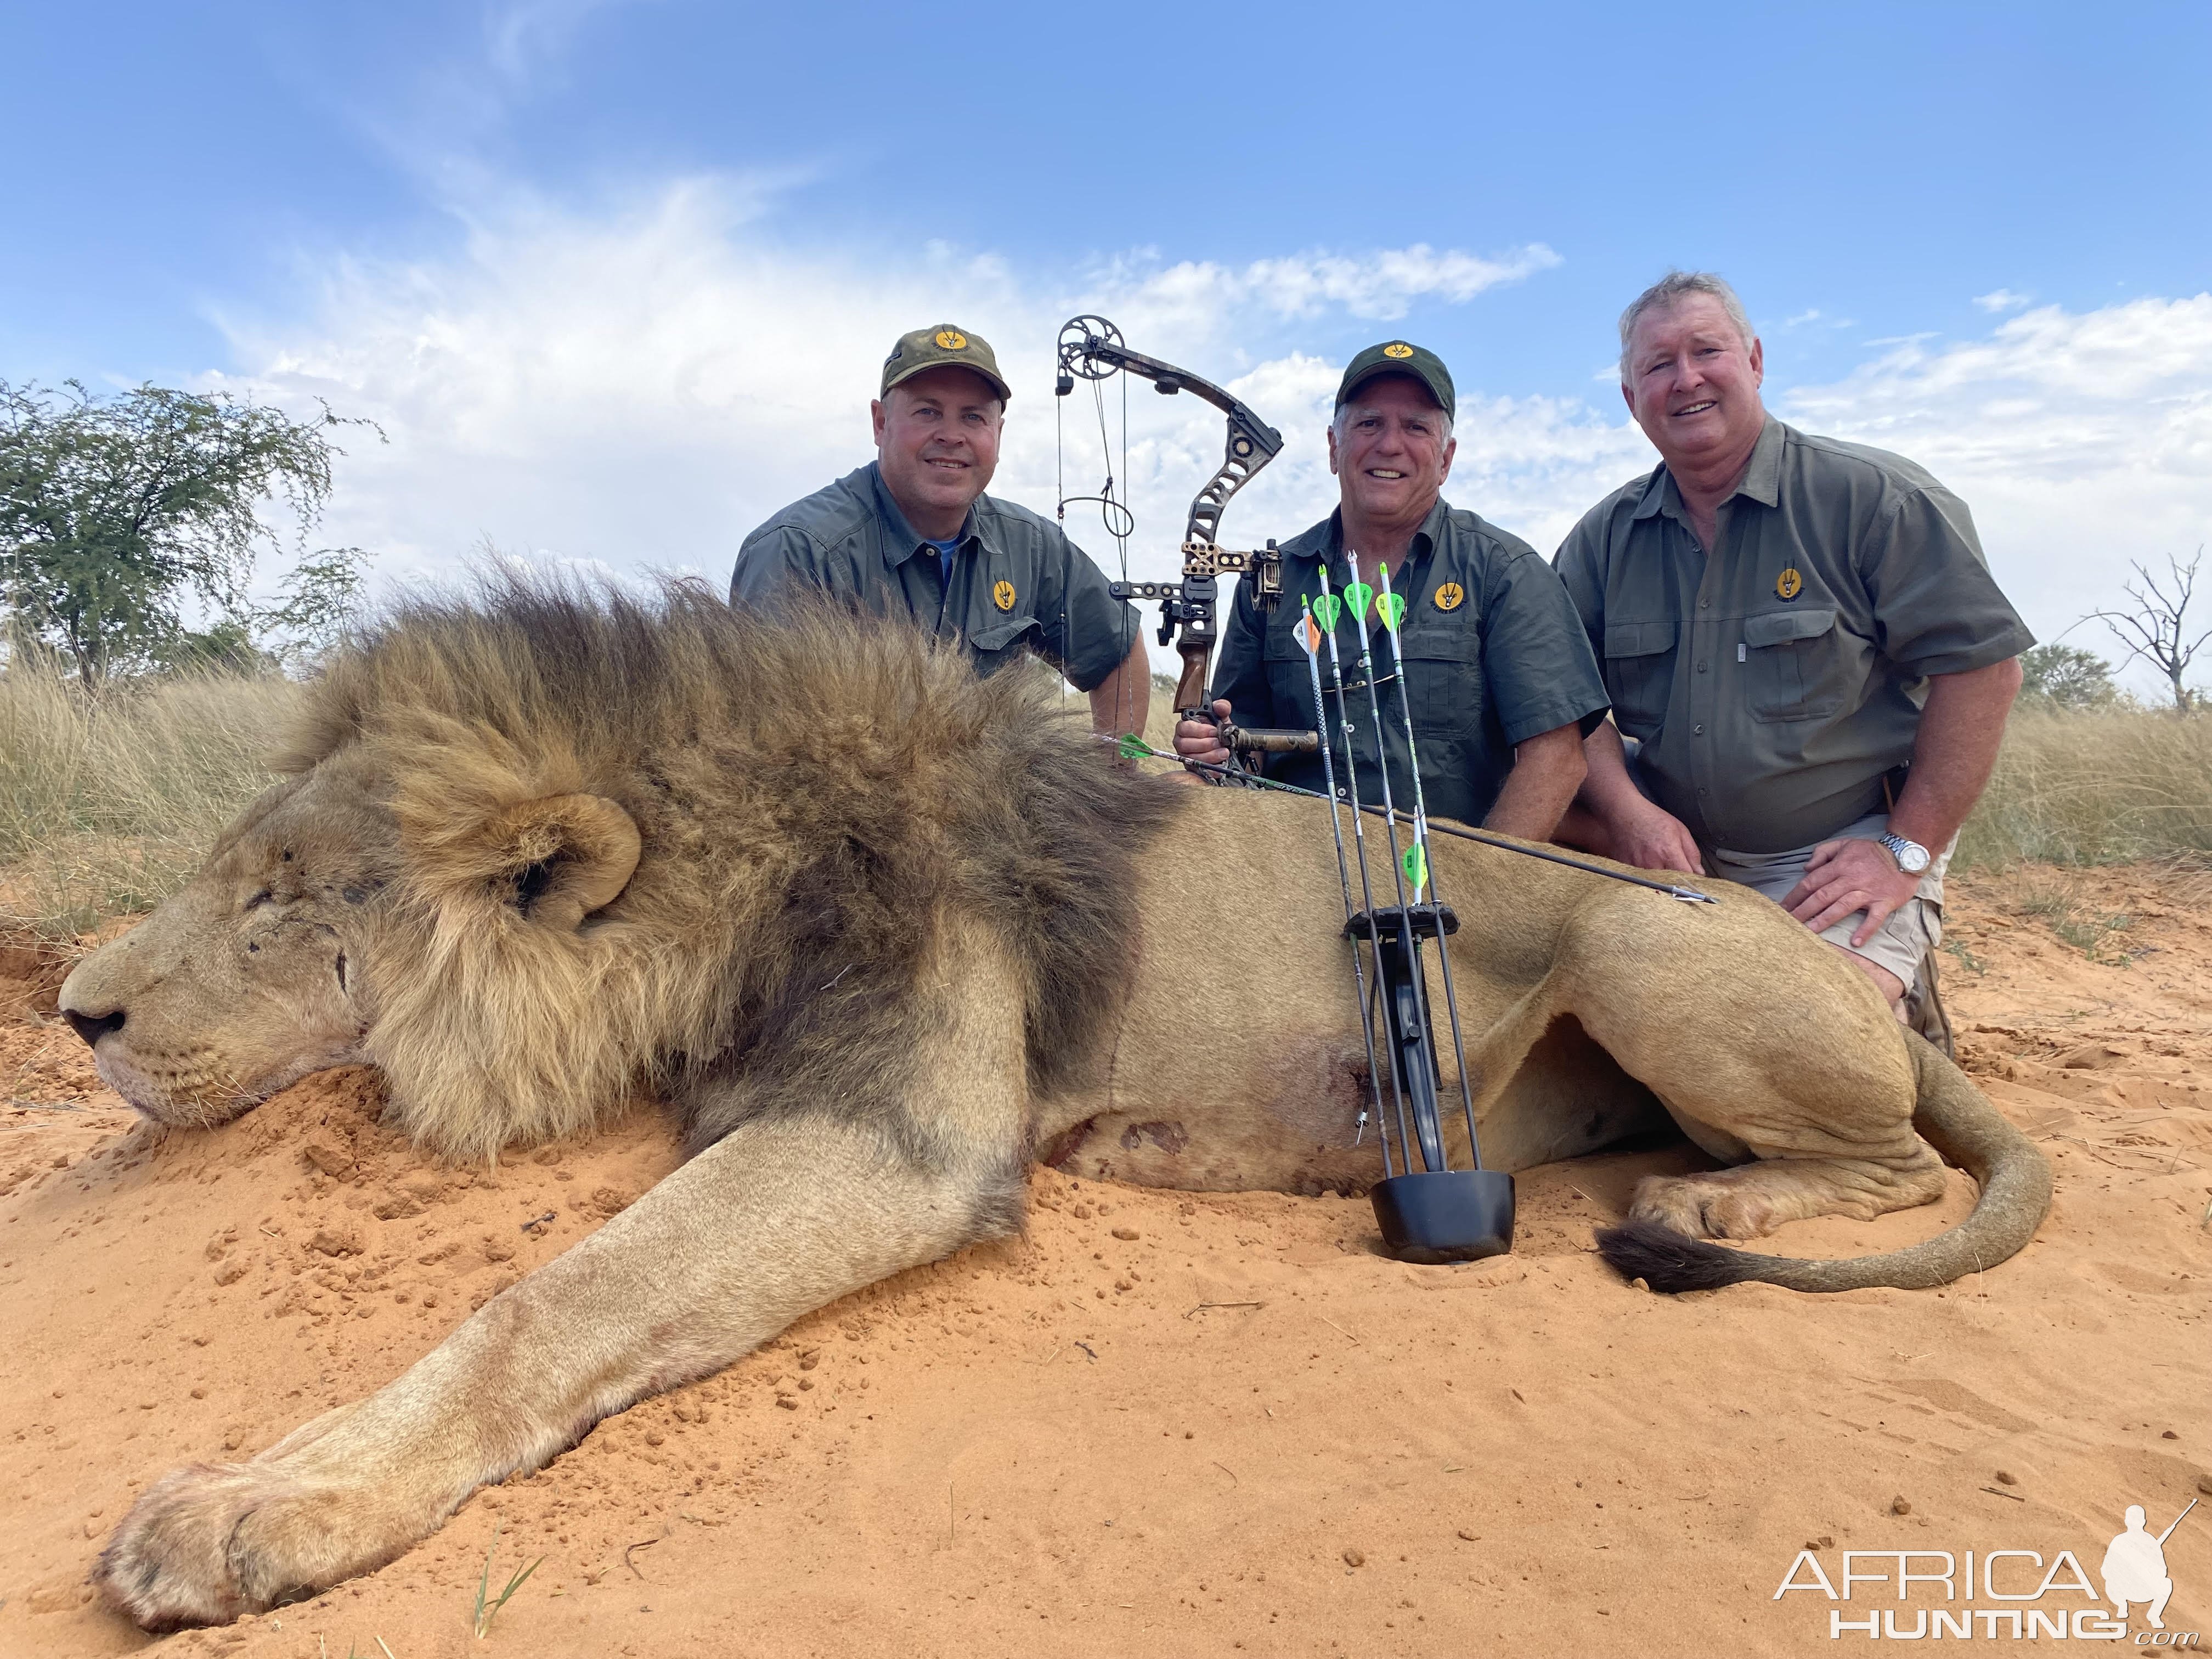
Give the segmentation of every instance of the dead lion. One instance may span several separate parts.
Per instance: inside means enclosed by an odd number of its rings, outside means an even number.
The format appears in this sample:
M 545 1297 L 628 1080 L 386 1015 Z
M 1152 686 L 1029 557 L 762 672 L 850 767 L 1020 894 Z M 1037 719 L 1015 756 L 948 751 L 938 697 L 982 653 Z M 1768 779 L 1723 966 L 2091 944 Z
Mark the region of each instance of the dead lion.
M 149 1629 L 231 1620 L 376 1567 L 424 1538 L 477 1486 L 544 1465 L 611 1413 L 730 1364 L 804 1313 L 870 1282 L 1021 1225 L 1025 1167 L 1040 1149 L 1083 1176 L 1199 1188 L 1351 1188 L 1378 1176 L 1373 1138 L 1353 1146 L 1364 1064 L 1329 833 L 1316 803 L 1126 775 L 1017 673 L 981 683 L 906 630 L 823 616 L 772 631 L 680 585 L 652 604 L 526 586 L 405 610 L 317 683 L 268 790 L 179 896 L 75 969 L 60 1000 L 108 1082 L 150 1118 L 185 1127 L 221 1123 L 313 1069 L 366 1060 L 386 1075 L 393 1119 L 428 1149 L 462 1160 L 577 1131 L 639 1088 L 657 1091 L 685 1123 L 690 1161 L 583 1243 L 489 1303 L 389 1387 L 313 1421 L 248 1462 L 189 1466 L 151 1486 L 119 1526 L 94 1575 L 106 1596 Z M 1462 912 L 1455 975 L 1487 1153 L 1505 1170 L 1594 1151 L 1662 1104 L 1727 1169 L 1644 1183 L 1607 1254 L 1661 1289 L 1758 1279 L 1810 1290 L 1939 1284 L 2020 1249 L 2046 1207 L 2048 1169 L 1953 1066 L 1899 1029 L 1864 978 L 1763 898 L 1717 884 L 1705 907 L 1476 845 L 1439 846 L 1438 884 Z M 1803 1216 L 1875 1214 L 1931 1200 L 1944 1182 L 1939 1150 L 1982 1182 L 1978 1208 L 1948 1234 L 1894 1255 L 1815 1263 L 1733 1253 L 1692 1237 L 1748 1237 Z M 1295 1002 L 1255 1004 L 1241 986 L 1296 986 Z

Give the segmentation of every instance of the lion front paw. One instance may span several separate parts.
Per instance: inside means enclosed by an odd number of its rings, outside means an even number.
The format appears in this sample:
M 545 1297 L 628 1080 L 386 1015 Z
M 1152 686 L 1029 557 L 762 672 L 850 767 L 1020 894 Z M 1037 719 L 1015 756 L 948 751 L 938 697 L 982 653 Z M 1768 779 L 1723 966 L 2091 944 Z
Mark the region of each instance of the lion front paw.
M 304 1480 L 267 1465 L 191 1465 L 166 1475 L 139 1498 L 121 1522 L 94 1569 L 92 1582 L 110 1602 L 149 1632 L 227 1622 L 304 1596 L 390 1559 L 405 1542 L 382 1538 L 371 1505 L 325 1484 Z

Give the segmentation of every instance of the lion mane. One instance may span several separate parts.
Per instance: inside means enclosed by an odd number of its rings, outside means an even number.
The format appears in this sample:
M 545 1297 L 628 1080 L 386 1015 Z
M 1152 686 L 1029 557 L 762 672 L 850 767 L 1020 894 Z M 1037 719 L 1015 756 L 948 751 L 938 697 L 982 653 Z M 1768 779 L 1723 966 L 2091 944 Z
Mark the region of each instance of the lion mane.
M 885 1012 L 915 1007 L 929 918 L 966 917 L 998 935 L 1023 976 L 1025 1051 L 1032 1091 L 1047 1094 L 1088 1075 L 1134 969 L 1129 894 L 1133 861 L 1170 819 L 1182 791 L 1120 769 L 1081 724 L 1056 712 L 1042 672 L 1015 671 L 986 679 L 912 629 L 823 605 L 763 619 L 730 608 L 696 581 L 668 582 L 654 600 L 538 580 L 497 580 L 476 596 L 404 603 L 319 679 L 276 767 L 299 775 L 352 747 L 368 775 L 386 780 L 401 840 L 392 915 L 372 966 L 380 998 L 368 1054 L 389 1080 L 394 1123 L 445 1157 L 470 1160 L 580 1130 L 634 1092 L 656 1093 L 678 1106 L 694 1154 L 750 1116 L 895 1098 L 914 1037 Z M 742 1109 L 711 1084 L 747 1067 Z M 538 927 L 551 908 L 581 926 Z

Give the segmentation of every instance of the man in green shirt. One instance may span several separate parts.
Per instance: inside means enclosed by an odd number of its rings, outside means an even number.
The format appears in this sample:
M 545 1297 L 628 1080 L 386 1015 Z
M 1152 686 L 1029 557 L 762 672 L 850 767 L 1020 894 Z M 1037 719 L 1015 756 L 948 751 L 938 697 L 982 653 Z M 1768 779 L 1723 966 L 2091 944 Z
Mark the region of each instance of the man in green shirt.
M 1583 736 L 1601 720 L 1607 700 L 1589 644 L 1559 578 L 1526 544 L 1441 498 L 1454 456 L 1455 390 L 1448 370 L 1431 352 L 1394 340 L 1358 353 L 1341 380 L 1328 442 L 1332 471 L 1340 479 L 1340 506 L 1329 518 L 1281 546 L 1284 600 L 1265 616 L 1242 580 L 1224 625 L 1213 689 L 1215 714 L 1249 726 L 1314 728 L 1317 718 L 1306 658 L 1291 631 L 1303 620 L 1299 598 L 1318 596 L 1324 560 L 1333 590 L 1341 590 L 1352 574 L 1378 591 L 1383 564 L 1402 599 L 1403 692 L 1388 634 L 1369 617 L 1382 726 L 1381 754 L 1358 659 L 1358 628 L 1348 614 L 1337 628 L 1362 802 L 1381 802 L 1379 762 L 1386 756 L 1395 805 L 1409 810 L 1414 801 L 1401 696 L 1408 694 L 1429 812 L 1534 840 L 1548 838 L 1583 777 Z M 1188 720 L 1178 725 L 1175 747 L 1186 757 L 1220 764 L 1229 759 L 1214 726 Z M 1267 757 L 1266 775 L 1305 788 L 1326 787 L 1319 755 Z M 1325 684 L 1333 678 L 1325 644 L 1320 666 Z M 1338 785 L 1346 783 L 1339 748 Z
M 1638 298 L 1620 320 L 1622 393 L 1662 464 L 1594 507 L 1564 543 L 1556 563 L 1601 661 L 1613 717 L 1586 742 L 1589 775 L 1561 838 L 1644 867 L 1703 870 L 1759 888 L 1852 958 L 1900 1014 L 1939 1042 L 1948 1035 L 1934 1001 L 1933 949 L 1940 941 L 1942 873 L 1960 827 L 1988 781 L 2031 635 L 1991 578 L 1965 504 L 1912 462 L 1881 451 L 1796 432 L 1763 410 L 1763 352 L 1732 289 L 1716 276 L 1675 272 Z M 1640 742 L 1632 773 L 1621 738 Z
M 1090 697 L 1093 724 L 1101 732 L 1142 732 L 1150 694 L 1150 670 L 1136 611 L 1109 593 L 1103 573 L 1054 525 L 1026 509 L 984 494 L 995 470 L 1009 390 L 985 341 L 945 324 L 902 336 L 885 362 L 872 418 L 878 459 L 773 515 L 743 542 L 730 586 L 732 605 L 763 605 L 793 588 L 828 590 L 878 614 L 906 616 L 937 638 L 954 642 L 988 676 L 1027 649 L 1043 657 Z

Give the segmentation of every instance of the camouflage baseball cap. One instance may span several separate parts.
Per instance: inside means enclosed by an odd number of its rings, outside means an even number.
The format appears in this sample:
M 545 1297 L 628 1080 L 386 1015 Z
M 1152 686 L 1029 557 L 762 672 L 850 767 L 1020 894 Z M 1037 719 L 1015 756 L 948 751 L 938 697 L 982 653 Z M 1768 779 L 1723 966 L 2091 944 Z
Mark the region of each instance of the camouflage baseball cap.
M 992 348 L 982 338 L 946 323 L 915 331 L 902 337 L 884 361 L 879 396 L 907 379 L 927 369 L 947 364 L 971 370 L 992 386 L 1002 401 L 1011 401 L 1011 390 L 999 371 Z
M 1415 379 L 1425 386 L 1449 421 L 1455 416 L 1455 395 L 1451 376 L 1441 360 L 1427 350 L 1397 339 L 1366 348 L 1351 361 L 1340 384 L 1335 403 L 1340 408 L 1360 385 L 1383 374 L 1401 374 Z

